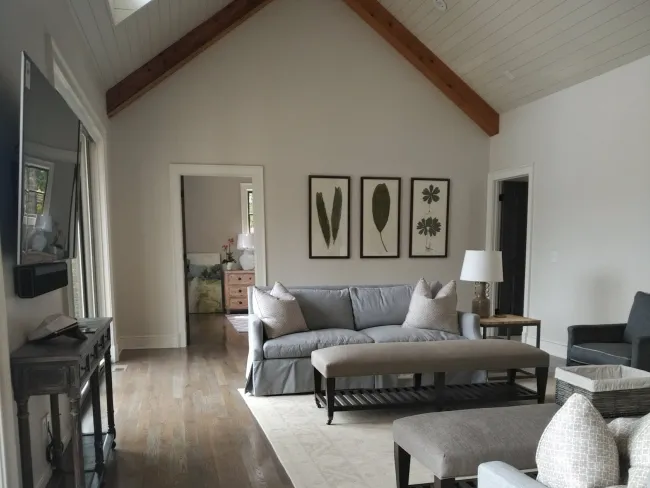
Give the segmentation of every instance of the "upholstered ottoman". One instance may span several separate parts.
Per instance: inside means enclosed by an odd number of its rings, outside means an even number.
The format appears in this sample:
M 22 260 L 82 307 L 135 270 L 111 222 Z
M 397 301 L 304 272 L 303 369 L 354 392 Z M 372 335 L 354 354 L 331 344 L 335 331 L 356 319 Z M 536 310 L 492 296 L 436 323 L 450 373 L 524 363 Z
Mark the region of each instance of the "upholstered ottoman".
M 479 464 L 490 461 L 503 461 L 521 470 L 534 469 L 536 448 L 543 432 L 553 416 L 560 407 L 555 404 L 543 404 L 430 413 L 402 418 L 393 423 L 393 434 L 395 446 L 395 463 L 397 488 L 408 488 L 411 456 L 433 472 L 435 488 L 453 488 L 457 478 L 476 477 Z

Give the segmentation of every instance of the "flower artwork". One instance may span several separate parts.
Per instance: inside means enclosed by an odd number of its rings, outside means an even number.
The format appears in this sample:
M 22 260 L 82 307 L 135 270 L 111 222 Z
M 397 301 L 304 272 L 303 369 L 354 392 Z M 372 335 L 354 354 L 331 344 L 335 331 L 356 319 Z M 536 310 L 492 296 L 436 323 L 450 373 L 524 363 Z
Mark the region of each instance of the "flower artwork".
M 446 257 L 448 244 L 449 211 L 450 179 L 433 179 L 411 178 L 411 224 L 409 257 Z

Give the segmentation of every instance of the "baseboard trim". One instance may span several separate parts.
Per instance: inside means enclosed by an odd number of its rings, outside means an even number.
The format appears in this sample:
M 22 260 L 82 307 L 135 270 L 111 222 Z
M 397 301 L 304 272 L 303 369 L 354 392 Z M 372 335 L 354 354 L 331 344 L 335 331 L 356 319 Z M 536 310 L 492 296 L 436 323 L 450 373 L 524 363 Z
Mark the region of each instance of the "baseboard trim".
M 166 335 L 133 336 L 120 336 L 119 338 L 120 350 L 137 349 L 145 349 L 176 348 L 180 348 L 180 339 L 177 334 L 170 334 Z
M 567 345 L 543 339 L 541 339 L 540 344 L 540 348 L 545 351 L 549 353 L 550 355 L 564 359 L 566 359 L 567 353 Z M 526 343 L 532 345 L 536 345 L 536 333 L 532 331 L 521 339 Z

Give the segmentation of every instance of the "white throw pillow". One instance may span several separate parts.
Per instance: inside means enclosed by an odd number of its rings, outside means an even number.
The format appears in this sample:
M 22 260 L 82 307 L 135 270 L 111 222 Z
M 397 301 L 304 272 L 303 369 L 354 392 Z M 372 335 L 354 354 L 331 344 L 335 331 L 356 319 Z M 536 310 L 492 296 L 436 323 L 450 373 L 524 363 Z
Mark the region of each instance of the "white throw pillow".
M 408 311 L 402 327 L 438 330 L 448 332 L 455 334 L 459 334 L 457 307 L 456 282 L 452 280 L 440 290 L 433 299 L 431 289 L 424 279 L 420 279 L 417 284 L 413 292 Z
M 631 435 L 640 420 L 636 418 L 620 417 L 609 422 L 608 427 L 613 434 L 617 445 L 619 455 L 621 470 L 627 472 L 629 465 L 629 459 L 628 444 Z
M 579 394 L 573 394 L 554 416 L 543 433 L 537 448 L 536 457 L 538 472 L 537 480 L 550 488 L 604 488 L 619 484 L 620 473 L 618 452 L 613 434 L 600 414 L 586 398 Z
M 630 468 L 628 474 L 628 488 L 647 488 L 650 484 L 650 413 L 638 421 L 630 435 L 627 448 L 629 454 L 630 464 Z
M 304 332 L 308 330 L 303 314 L 297 301 L 293 295 L 280 283 L 276 282 L 271 292 L 266 292 L 256 287 L 253 288 L 254 310 L 264 325 L 267 337 L 271 339 L 298 332 Z

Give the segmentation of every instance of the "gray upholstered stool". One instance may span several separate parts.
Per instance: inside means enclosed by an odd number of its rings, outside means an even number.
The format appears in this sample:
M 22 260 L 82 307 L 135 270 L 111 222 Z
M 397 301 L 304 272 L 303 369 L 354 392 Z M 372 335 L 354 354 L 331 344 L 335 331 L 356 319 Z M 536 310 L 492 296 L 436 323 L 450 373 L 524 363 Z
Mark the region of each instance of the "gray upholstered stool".
M 476 477 L 479 464 L 490 461 L 503 461 L 521 470 L 534 469 L 536 448 L 543 431 L 559 408 L 557 404 L 543 404 L 430 413 L 402 418 L 394 422 L 393 429 L 395 448 L 395 464 L 397 488 L 408 488 L 411 456 L 433 472 L 435 488 L 454 488 L 456 478 Z

